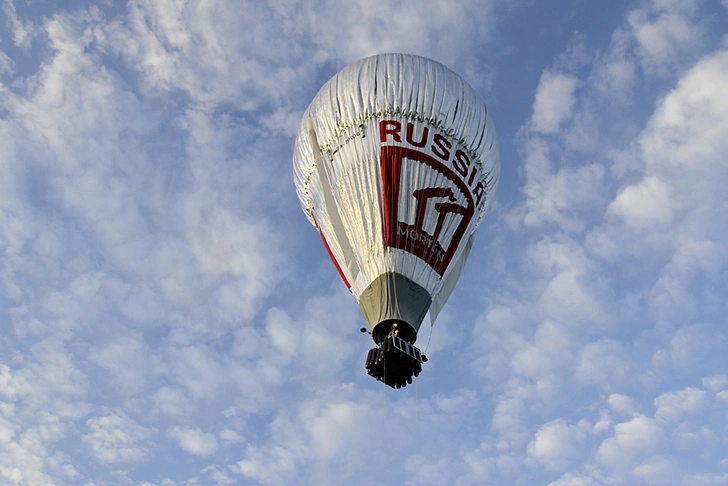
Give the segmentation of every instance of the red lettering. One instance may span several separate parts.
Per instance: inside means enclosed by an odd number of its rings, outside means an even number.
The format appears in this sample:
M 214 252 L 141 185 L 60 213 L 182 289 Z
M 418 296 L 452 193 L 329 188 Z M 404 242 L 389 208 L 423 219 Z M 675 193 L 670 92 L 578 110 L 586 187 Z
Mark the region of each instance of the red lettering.
M 468 172 L 468 168 L 471 162 L 467 156 L 462 150 L 458 149 L 456 152 L 455 159 L 453 162 L 453 166 L 457 171 L 459 173 L 464 177 L 466 177 Z
M 400 134 L 401 128 L 401 123 L 395 120 L 382 120 L 380 123 L 380 139 L 381 143 L 387 143 L 387 135 L 392 135 L 395 142 L 401 143 L 401 138 Z
M 428 134 L 429 130 L 427 126 L 423 126 L 422 135 L 420 141 L 416 142 L 413 139 L 413 134 L 414 126 L 412 122 L 408 122 L 407 126 L 407 130 L 406 139 L 408 143 L 416 147 L 420 148 L 424 147 L 427 142 Z
M 431 148 L 432 152 L 438 157 L 447 162 L 450 156 L 450 152 L 449 150 L 452 146 L 452 144 L 440 134 L 435 134 Z
M 476 197 L 476 207 L 480 205 L 481 199 L 483 197 L 484 193 L 484 187 L 482 181 L 474 188 L 473 193 Z
M 474 166 L 468 181 L 468 185 L 472 185 L 474 179 L 477 172 L 477 168 L 475 167 Z

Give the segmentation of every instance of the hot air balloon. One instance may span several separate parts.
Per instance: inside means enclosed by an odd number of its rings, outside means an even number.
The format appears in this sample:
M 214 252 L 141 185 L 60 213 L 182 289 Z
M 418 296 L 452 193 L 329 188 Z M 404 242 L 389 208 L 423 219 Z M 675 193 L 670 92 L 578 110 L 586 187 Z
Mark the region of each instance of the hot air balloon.
M 425 57 L 403 54 L 384 54 L 369 57 L 347 66 L 325 83 L 304 113 L 296 138 L 293 161 L 295 187 L 304 213 L 317 230 L 339 274 L 358 302 L 376 346 L 367 355 L 366 369 L 370 375 L 392 387 L 402 388 L 420 373 L 424 355 L 414 346 L 419 328 L 429 310 L 432 324 L 453 291 L 473 245 L 474 235 L 496 192 L 500 171 L 499 149 L 494 125 L 485 104 L 472 87 L 450 69 Z

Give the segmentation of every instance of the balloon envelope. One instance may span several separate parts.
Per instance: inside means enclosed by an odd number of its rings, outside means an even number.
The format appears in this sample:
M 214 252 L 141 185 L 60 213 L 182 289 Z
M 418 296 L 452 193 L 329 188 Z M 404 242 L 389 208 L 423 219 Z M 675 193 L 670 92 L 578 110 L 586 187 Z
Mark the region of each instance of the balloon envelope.
M 499 149 L 494 126 L 486 106 L 471 86 L 444 65 L 416 55 L 384 54 L 363 59 L 341 70 L 322 87 L 305 112 L 297 135 L 293 160 L 295 185 L 303 210 L 319 232 L 335 266 L 359 304 L 376 342 L 381 343 L 397 322 L 399 335 L 413 344 L 419 327 L 429 309 L 433 322 L 455 286 L 473 242 L 474 234 L 494 196 L 500 173 Z

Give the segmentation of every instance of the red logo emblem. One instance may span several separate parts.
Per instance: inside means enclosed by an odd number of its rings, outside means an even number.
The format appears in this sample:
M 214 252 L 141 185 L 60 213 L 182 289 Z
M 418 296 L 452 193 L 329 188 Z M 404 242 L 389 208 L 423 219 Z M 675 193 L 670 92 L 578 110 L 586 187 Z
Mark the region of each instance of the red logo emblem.
M 383 188 L 384 234 L 385 246 L 406 251 L 422 259 L 442 277 L 454 255 L 475 212 L 475 206 L 471 192 L 465 183 L 452 169 L 436 158 L 414 149 L 398 146 L 383 146 L 381 150 L 381 165 Z

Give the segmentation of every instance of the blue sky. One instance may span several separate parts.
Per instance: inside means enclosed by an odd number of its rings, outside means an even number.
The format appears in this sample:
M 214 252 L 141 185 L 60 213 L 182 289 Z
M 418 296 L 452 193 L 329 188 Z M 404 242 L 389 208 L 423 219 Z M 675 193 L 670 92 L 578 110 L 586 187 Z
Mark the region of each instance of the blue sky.
M 354 484 L 456 485 L 489 484 L 572 486 L 623 485 L 724 485 L 728 483 L 728 343 L 726 332 L 728 277 L 728 8 L 727 0 L 539 1 L 225 1 L 41 2 L 1 0 L 0 35 L 0 485 L 201 485 Z M 418 343 L 431 359 L 413 386 L 394 391 L 368 377 L 363 366 L 371 338 L 358 332 L 364 320 L 299 206 L 291 178 L 293 141 L 302 113 L 322 84 L 346 64 L 379 52 L 408 52 L 437 59 L 464 77 L 485 100 L 497 125 L 503 171 L 495 203 L 481 226 L 460 283 L 432 330 L 423 325 Z

